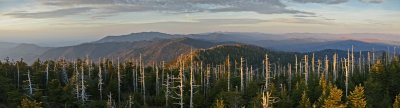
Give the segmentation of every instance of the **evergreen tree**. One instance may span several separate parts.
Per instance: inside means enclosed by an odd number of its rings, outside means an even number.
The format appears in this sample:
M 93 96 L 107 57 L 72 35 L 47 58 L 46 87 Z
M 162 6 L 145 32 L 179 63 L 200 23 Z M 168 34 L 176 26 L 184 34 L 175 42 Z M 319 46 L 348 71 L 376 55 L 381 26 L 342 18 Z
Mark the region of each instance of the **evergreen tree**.
M 400 108 L 400 94 L 398 95 L 397 95 L 395 99 L 393 104 L 393 108 Z
M 225 108 L 224 103 L 222 99 L 217 99 L 215 104 L 215 108 L 224 108 L 224 106 Z
M 372 70 L 366 82 L 365 81 L 366 96 L 368 107 L 390 107 L 390 100 L 387 88 L 388 83 L 387 78 L 388 77 L 386 74 L 384 65 L 382 64 L 380 60 L 376 60 L 378 61 L 372 66 Z
M 356 85 L 354 92 L 353 90 L 347 98 L 347 106 L 350 108 L 365 108 L 367 103 L 366 104 L 366 100 L 364 94 L 364 87 L 360 85 L 358 85 L 357 87 Z
M 325 101 L 323 107 L 328 108 L 343 108 L 346 106 L 342 103 L 341 99 L 342 97 L 342 93 L 343 91 L 339 89 L 335 86 L 334 87 L 330 89 L 330 91 L 329 95 Z
M 304 92 L 303 90 L 303 93 L 301 97 L 300 105 L 297 107 L 302 108 L 310 108 L 310 102 L 308 97 L 305 90 Z
M 40 102 L 38 102 L 35 100 L 32 101 L 26 98 L 24 98 L 21 102 L 21 106 L 20 104 L 19 108 L 42 108 L 42 103 Z

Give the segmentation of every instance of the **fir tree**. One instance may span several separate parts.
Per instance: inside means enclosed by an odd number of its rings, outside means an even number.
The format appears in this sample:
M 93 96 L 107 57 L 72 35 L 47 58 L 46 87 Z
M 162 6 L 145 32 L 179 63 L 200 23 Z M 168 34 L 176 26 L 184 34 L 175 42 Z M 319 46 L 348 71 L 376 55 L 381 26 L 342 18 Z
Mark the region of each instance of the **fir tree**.
M 328 97 L 325 101 L 323 107 L 328 108 L 343 108 L 346 106 L 342 103 L 341 99 L 342 97 L 342 93 L 343 91 L 339 89 L 335 86 L 334 87 L 330 89 L 330 92 Z
M 398 95 L 397 95 L 395 99 L 393 104 L 393 108 L 400 108 L 400 94 Z
M 303 91 L 303 93 L 301 97 L 299 108 L 310 108 L 310 101 L 306 93 L 306 91 Z
M 224 103 L 222 99 L 217 99 L 215 104 L 215 108 L 224 108 L 225 107 Z
M 364 87 L 360 85 L 358 85 L 357 87 L 356 85 L 354 92 L 353 90 L 347 98 L 347 106 L 350 108 L 365 108 L 367 103 L 366 104 L 366 100 L 364 94 Z

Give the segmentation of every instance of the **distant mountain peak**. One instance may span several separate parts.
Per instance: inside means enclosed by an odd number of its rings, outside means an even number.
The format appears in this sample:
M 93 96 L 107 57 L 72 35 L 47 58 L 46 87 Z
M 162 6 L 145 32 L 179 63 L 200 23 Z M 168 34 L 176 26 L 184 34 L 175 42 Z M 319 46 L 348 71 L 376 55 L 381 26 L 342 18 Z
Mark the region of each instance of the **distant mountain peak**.
M 145 41 L 161 39 L 169 39 L 181 37 L 179 36 L 174 35 L 158 32 L 140 32 L 138 33 L 133 33 L 125 35 L 115 36 L 108 36 L 101 39 L 95 42 L 96 43 L 116 42 L 128 42 Z

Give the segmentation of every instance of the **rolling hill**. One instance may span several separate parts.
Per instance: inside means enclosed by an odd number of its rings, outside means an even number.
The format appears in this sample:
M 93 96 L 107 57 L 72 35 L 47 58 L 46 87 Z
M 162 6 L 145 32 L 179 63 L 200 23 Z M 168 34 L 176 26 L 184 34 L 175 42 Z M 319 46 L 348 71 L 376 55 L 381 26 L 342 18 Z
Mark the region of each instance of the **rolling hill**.
M 115 42 L 93 43 L 87 43 L 75 46 L 62 47 L 49 50 L 41 55 L 40 58 L 55 59 L 62 57 L 74 59 L 75 58 L 84 58 L 88 56 L 89 58 L 97 60 L 99 58 L 107 57 L 108 58 L 124 58 L 122 59 L 139 58 L 140 54 L 147 64 L 151 61 L 164 61 L 168 62 L 174 59 L 181 54 L 189 52 L 191 48 L 196 49 L 208 48 L 216 45 L 215 43 L 199 40 L 188 38 L 178 38 L 174 39 L 156 40 L 148 41 L 126 42 Z

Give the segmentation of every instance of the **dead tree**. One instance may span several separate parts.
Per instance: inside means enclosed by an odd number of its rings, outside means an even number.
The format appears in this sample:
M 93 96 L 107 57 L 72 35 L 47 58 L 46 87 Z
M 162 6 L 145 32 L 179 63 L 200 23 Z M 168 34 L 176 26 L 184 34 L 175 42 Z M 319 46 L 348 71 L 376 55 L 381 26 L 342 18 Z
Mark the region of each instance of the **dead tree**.
M 241 88 L 241 92 L 244 92 L 244 78 L 243 74 L 244 76 L 243 71 L 243 57 L 241 57 L 240 67 L 240 71 L 241 85 L 240 83 Z
M 28 81 L 27 79 L 28 85 L 28 95 L 31 96 L 33 95 L 33 87 L 31 77 L 31 75 L 29 69 L 27 74 L 28 78 Z
M 142 75 L 141 73 L 142 76 L 141 81 L 142 79 L 141 83 L 142 81 L 142 85 L 143 95 L 144 105 L 146 105 L 146 93 L 145 78 L 145 71 L 144 67 L 145 69 L 144 64 L 142 61 L 142 59 L 140 56 L 141 66 L 141 71 Z
M 227 64 L 228 72 L 227 71 L 228 76 L 227 80 L 228 82 L 228 86 L 227 84 L 228 87 L 227 89 L 229 93 L 230 89 L 230 81 L 231 75 L 231 71 L 230 66 L 231 68 L 230 63 L 230 58 L 228 54 L 227 60 Z
M 81 95 L 81 100 L 82 104 L 86 104 L 85 103 L 88 99 L 86 92 L 86 88 L 84 76 L 84 68 L 82 64 L 81 69 L 81 93 L 80 91 Z
M 308 82 L 308 78 L 309 74 L 308 69 L 308 55 L 304 55 L 304 69 L 305 73 L 304 71 L 305 77 L 304 76 L 305 79 L 305 83 L 307 86 Z
M 99 67 L 98 78 L 98 87 L 100 98 L 101 101 L 103 98 L 102 99 L 103 95 L 102 97 L 103 86 L 102 70 L 101 72 L 102 69 L 101 68 L 101 63 L 99 63 Z
M 120 66 L 120 62 L 118 57 L 117 71 L 117 81 L 118 85 L 117 83 L 118 89 L 118 103 L 122 102 L 121 101 L 121 83 L 122 83 L 121 79 Z
M 345 65 L 345 90 L 346 94 L 345 92 L 347 98 L 348 92 L 348 88 L 349 74 L 349 66 L 348 62 L 350 62 L 346 59 L 344 59 Z M 347 65 L 346 63 L 347 61 Z
M 198 86 L 199 85 L 195 85 L 194 82 L 194 75 L 193 70 L 194 72 L 193 67 L 193 55 L 191 55 L 190 58 L 191 63 L 190 64 L 190 108 L 191 108 L 195 107 L 193 105 L 193 100 L 194 88 Z
M 48 84 L 49 80 L 48 82 L 49 78 L 49 63 L 47 63 L 46 68 L 46 72 L 45 70 L 46 74 L 46 87 L 48 87 Z
M 269 81 L 270 75 L 268 74 L 270 74 L 269 59 L 267 53 L 265 56 L 265 90 L 263 91 L 268 91 Z
M 337 78 L 337 54 L 336 52 L 333 56 L 333 82 L 335 82 Z
M 325 76 L 325 80 L 328 81 L 329 77 L 329 62 L 327 54 L 325 57 L 325 72 L 324 70 Z
M 157 64 L 155 65 L 156 77 L 156 94 L 158 97 L 159 93 L 159 69 Z

